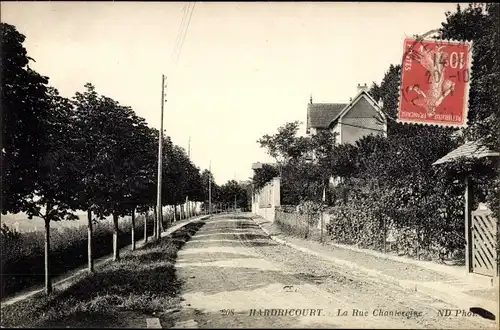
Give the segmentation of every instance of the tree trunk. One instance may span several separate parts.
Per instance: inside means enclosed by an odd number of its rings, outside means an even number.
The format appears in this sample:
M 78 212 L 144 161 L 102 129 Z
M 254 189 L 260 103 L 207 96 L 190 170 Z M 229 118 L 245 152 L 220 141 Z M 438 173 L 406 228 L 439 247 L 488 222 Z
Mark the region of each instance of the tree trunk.
M 144 243 L 145 245 L 148 241 L 147 226 L 147 215 L 148 215 L 146 211 L 144 214 Z
M 177 207 L 178 206 L 174 205 L 174 221 L 177 221 Z
M 94 267 L 93 252 L 92 245 L 93 247 L 92 240 L 93 234 L 92 213 L 89 207 L 87 211 L 88 225 L 88 271 L 90 272 L 94 272 Z
M 46 218 L 44 219 L 45 223 L 45 255 L 45 287 L 46 293 L 47 295 L 53 292 L 51 277 L 50 276 L 49 268 L 50 242 L 50 219 Z
M 113 261 L 118 261 L 120 260 L 118 244 L 118 215 L 114 214 L 112 215 L 113 217 Z
M 158 237 L 158 233 L 157 226 L 158 228 L 157 213 L 157 209 L 158 208 L 154 207 L 154 213 L 153 230 L 153 236 L 156 240 Z
M 135 234 L 135 208 L 132 209 L 131 220 L 132 224 L 131 235 L 131 251 L 134 251 L 136 247 Z

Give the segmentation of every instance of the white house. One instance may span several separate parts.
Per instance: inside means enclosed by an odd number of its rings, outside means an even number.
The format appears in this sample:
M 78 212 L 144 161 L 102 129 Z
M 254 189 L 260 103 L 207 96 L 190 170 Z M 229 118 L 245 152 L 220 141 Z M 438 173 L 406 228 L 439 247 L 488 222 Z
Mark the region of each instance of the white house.
M 362 137 L 372 134 L 376 135 L 380 134 L 387 135 L 387 121 L 386 117 L 381 110 L 379 105 L 367 91 L 367 84 L 362 85 L 358 84 L 358 91 L 356 96 L 351 99 L 349 103 L 313 103 L 311 96 L 307 111 L 307 120 L 306 131 L 308 135 L 312 135 L 321 130 L 330 130 L 337 133 L 336 143 L 340 144 L 347 143 L 354 143 Z

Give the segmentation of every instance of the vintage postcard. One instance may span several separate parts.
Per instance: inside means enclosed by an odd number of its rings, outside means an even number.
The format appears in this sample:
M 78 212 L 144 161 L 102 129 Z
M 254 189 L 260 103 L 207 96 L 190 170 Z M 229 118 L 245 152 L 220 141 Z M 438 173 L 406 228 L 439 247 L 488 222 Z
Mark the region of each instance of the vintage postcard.
M 293 2 L 51 1 L 1 1 L 1 138 L 0 321 L 1 328 L 138 328 L 497 329 L 499 314 L 500 199 L 499 151 L 499 37 L 500 7 L 498 3 Z

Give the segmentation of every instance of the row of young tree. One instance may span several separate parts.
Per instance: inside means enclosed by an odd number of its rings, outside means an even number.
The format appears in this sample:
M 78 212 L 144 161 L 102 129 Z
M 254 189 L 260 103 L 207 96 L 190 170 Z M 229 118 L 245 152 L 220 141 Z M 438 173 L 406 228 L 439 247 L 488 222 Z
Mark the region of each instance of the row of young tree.
M 45 222 L 45 280 L 47 294 L 52 291 L 50 276 L 50 225 L 52 221 L 76 219 L 75 210 L 85 210 L 88 216 L 88 269 L 93 272 L 92 239 L 93 225 L 96 221 L 112 215 L 114 229 L 113 236 L 114 260 L 119 260 L 118 238 L 120 217 L 132 216 L 132 236 L 136 212 L 145 213 L 156 207 L 158 148 L 159 131 L 148 126 L 144 119 L 136 115 L 133 109 L 97 92 L 93 84 L 87 83 L 83 92 L 78 92 L 70 99 L 63 97 L 48 82 L 49 78 L 41 75 L 29 67 L 31 59 L 23 45 L 25 38 L 13 25 L 1 23 L 0 28 L 2 46 L 1 67 L 2 87 L 1 92 L 2 126 L 1 179 L 2 183 L 1 200 L 1 214 L 24 212 L 31 218 L 40 216 Z M 171 139 L 164 135 L 163 142 L 163 164 L 162 205 L 178 206 L 184 203 L 187 197 L 191 201 L 206 201 L 208 197 L 208 177 L 218 189 L 209 170 L 200 171 L 190 160 L 184 149 L 172 143 Z M 217 193 L 212 198 L 213 203 L 226 202 L 227 194 L 223 193 L 219 202 Z M 222 187 L 222 191 L 238 192 L 232 183 Z M 155 237 L 160 239 L 161 223 L 156 225 Z
M 358 240 L 380 241 L 379 232 L 372 229 L 389 221 L 399 228 L 410 228 L 415 232 L 420 245 L 438 245 L 448 250 L 463 248 L 463 206 L 464 176 L 471 173 L 474 188 L 475 203 L 486 202 L 499 220 L 500 212 L 498 190 L 499 182 L 497 162 L 493 158 L 473 161 L 464 158 L 454 162 L 436 167 L 431 164 L 467 140 L 479 142 L 492 150 L 500 150 L 499 140 L 500 120 L 498 116 L 499 92 L 497 81 L 499 76 L 498 49 L 497 43 L 500 27 L 499 4 L 475 4 L 463 9 L 458 5 L 456 13 L 447 12 L 438 37 L 443 39 L 472 40 L 474 44 L 472 74 L 469 97 L 468 127 L 460 130 L 442 127 L 400 124 L 395 121 L 397 114 L 401 65 L 391 65 L 380 84 L 373 83 L 369 92 L 376 101 L 383 101 L 382 111 L 387 115 L 388 121 L 387 137 L 370 135 L 353 144 L 334 145 L 335 135 L 328 130 L 311 137 L 298 137 L 299 122 L 288 123 L 278 129 L 276 134 L 263 136 L 258 142 L 277 162 L 277 166 L 266 165 L 254 173 L 254 185 L 258 189 L 274 176 L 282 175 L 282 204 L 297 205 L 304 201 L 321 201 L 323 187 L 327 187 L 327 180 L 330 176 L 341 178 L 341 185 L 327 190 L 327 200 L 330 206 L 343 205 L 337 211 L 349 209 L 351 217 L 345 226 L 352 225 L 353 217 L 371 218 L 374 227 L 361 232 Z M 347 228 L 336 228 L 337 232 L 355 232 Z M 315 155 L 315 162 L 310 162 L 311 154 Z

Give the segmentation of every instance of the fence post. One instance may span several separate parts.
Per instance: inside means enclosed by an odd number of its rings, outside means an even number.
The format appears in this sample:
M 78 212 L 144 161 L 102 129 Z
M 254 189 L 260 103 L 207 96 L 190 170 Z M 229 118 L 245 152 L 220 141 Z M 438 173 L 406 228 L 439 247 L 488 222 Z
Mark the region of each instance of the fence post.
M 309 238 L 310 230 L 311 215 L 308 211 L 307 216 L 306 220 L 307 219 L 306 223 L 307 229 L 307 234 L 306 238 Z
M 322 201 L 321 206 L 319 211 L 320 211 L 321 232 L 320 242 L 324 245 L 324 238 L 323 234 L 324 228 L 324 222 L 323 209 L 325 208 L 326 198 L 326 186 L 325 181 L 323 185 Z
M 472 242 L 472 205 L 473 201 L 472 188 L 472 179 L 468 174 L 465 178 L 465 190 L 464 194 L 465 204 L 464 214 L 465 226 L 465 252 L 466 270 L 467 274 L 472 272 L 473 268 Z

